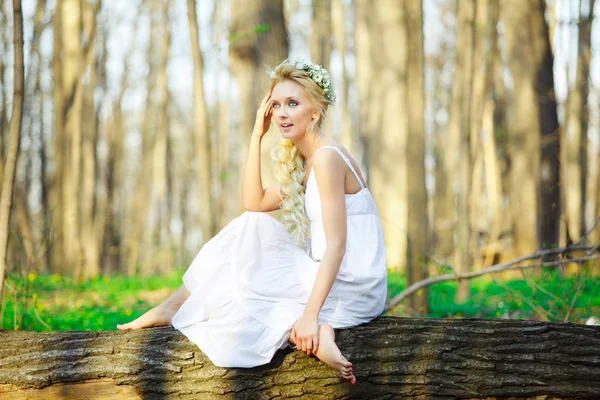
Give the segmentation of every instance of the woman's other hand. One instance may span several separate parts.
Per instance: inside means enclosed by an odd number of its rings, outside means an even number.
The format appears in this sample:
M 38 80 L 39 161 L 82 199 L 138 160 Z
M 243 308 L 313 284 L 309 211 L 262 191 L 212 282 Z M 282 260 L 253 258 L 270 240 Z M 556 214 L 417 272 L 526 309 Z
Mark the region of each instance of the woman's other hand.
M 270 100 L 271 96 L 271 91 L 269 91 L 262 101 L 257 111 L 257 113 L 253 132 L 253 136 L 261 139 L 264 135 L 269 129 L 271 121 L 272 113 L 272 104 Z
M 316 354 L 319 344 L 319 334 L 318 318 L 308 317 L 304 315 L 293 325 L 290 336 L 290 341 L 296 345 L 296 348 L 301 350 L 309 356 L 311 353 Z

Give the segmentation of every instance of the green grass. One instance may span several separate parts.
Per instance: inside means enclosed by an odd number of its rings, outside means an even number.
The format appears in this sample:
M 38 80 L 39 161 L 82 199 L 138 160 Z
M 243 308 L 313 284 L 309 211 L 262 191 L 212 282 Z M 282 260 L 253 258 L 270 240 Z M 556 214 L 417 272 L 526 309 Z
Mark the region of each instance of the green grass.
M 126 322 L 140 315 L 164 299 L 180 285 L 182 272 L 178 271 L 167 276 L 137 277 L 118 276 L 97 278 L 84 283 L 75 283 L 72 279 L 55 274 L 37 276 L 33 274 L 23 277 L 8 275 L 3 297 L 3 316 L 2 321 L 4 329 L 18 329 L 39 331 L 62 330 L 116 330 L 116 324 Z
M 48 275 L 8 276 L 0 311 L 2 328 L 39 331 L 64 330 L 114 330 L 117 323 L 129 321 L 159 303 L 180 285 L 182 271 L 177 271 L 167 276 L 139 277 L 126 277 L 122 276 L 102 277 L 83 283 L 76 283 L 72 279 L 54 274 Z M 509 318 L 575 322 L 584 323 L 591 316 L 600 317 L 600 290 L 599 279 L 586 273 L 562 277 L 556 270 L 528 274 L 526 278 L 507 281 L 496 281 L 487 276 L 470 280 L 470 300 L 460 305 L 454 301 L 457 282 L 444 282 L 429 286 L 429 318 L 450 317 Z M 391 298 L 405 287 L 405 277 L 397 273 L 389 273 L 388 293 Z M 388 315 L 413 316 L 406 299 Z M 572 309 L 571 304 L 577 292 Z
M 489 275 L 469 280 L 470 294 L 469 300 L 461 304 L 456 303 L 455 296 L 458 283 L 453 281 L 443 282 L 429 286 L 429 313 L 427 317 L 433 318 L 448 317 L 506 318 L 517 319 L 545 320 L 557 322 L 569 321 L 575 323 L 584 323 L 591 316 L 600 317 L 600 279 L 584 271 L 577 275 L 563 276 L 555 269 L 524 274 L 523 279 L 515 279 L 507 281 L 497 280 Z M 393 297 L 406 287 L 404 275 L 390 272 L 388 282 L 388 296 Z M 407 316 L 413 314 L 408 307 L 408 301 L 405 300 L 388 315 Z

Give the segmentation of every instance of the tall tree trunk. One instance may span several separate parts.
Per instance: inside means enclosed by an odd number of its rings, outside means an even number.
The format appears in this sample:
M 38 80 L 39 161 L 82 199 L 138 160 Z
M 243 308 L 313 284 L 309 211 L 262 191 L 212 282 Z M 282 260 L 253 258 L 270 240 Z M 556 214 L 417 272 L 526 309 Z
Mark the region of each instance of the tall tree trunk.
M 5 72 L 4 57 L 0 55 L 0 176 L 2 176 L 3 172 L 7 143 L 7 133 L 8 129 L 7 112 L 7 99 L 8 97 L 5 83 L 4 74 Z M 7 35 L 4 34 L 4 27 L 9 25 L 5 22 L 7 18 L 5 14 L 3 5 L 0 5 L 0 26 L 2 26 L 0 33 L 0 51 L 2 55 L 7 54 L 6 48 L 9 46 L 6 42 Z M 0 195 L 1 193 L 1 186 L 0 188 Z
M 476 8 L 473 29 L 474 40 L 473 51 L 473 72 L 470 108 L 469 136 L 470 144 L 470 158 L 472 162 L 471 181 L 468 203 L 469 236 L 467 244 L 467 249 L 471 261 L 467 267 L 471 269 L 478 269 L 481 265 L 481 259 L 477 255 L 478 237 L 481 232 L 489 232 L 489 226 L 486 219 L 487 210 L 484 186 L 484 155 L 481 138 L 484 107 L 491 87 L 489 77 L 493 76 L 490 72 L 490 57 L 485 58 L 488 53 L 486 45 L 490 40 L 489 30 L 490 24 L 495 31 L 496 26 L 490 23 L 489 17 L 490 5 L 488 0 L 478 0 L 474 3 Z M 466 287 L 463 299 L 468 297 L 468 283 L 460 283 Z
M 431 61 L 432 77 L 431 109 L 432 131 L 432 153 L 435 163 L 434 175 L 435 179 L 435 187 L 432 199 L 433 214 L 432 223 L 431 252 L 437 256 L 444 254 L 448 256 L 451 249 L 452 237 L 447 231 L 440 217 L 443 213 L 446 206 L 445 197 L 447 190 L 447 184 L 448 175 L 445 170 L 446 147 L 444 133 L 448 125 L 438 117 L 440 111 L 445 112 L 449 109 L 450 99 L 450 91 L 444 83 L 444 71 L 448 63 L 453 63 L 453 54 L 455 46 L 453 37 L 446 37 L 440 44 L 440 49 Z M 455 3 L 447 2 L 440 12 L 441 29 L 448 30 L 454 29 L 449 24 L 447 15 L 456 16 Z M 443 241 L 448 248 L 442 250 Z
M 214 123 L 214 129 L 217 133 L 213 145 L 215 159 L 213 170 L 213 186 L 218 189 L 217 200 L 214 204 L 216 217 L 216 230 L 220 230 L 224 226 L 234 217 L 238 210 L 232 210 L 231 193 L 239 189 L 239 181 L 234 183 L 231 173 L 232 169 L 230 151 L 233 142 L 240 142 L 242 138 L 238 135 L 231 137 L 230 120 L 230 108 L 232 80 L 226 53 L 219 54 L 218 69 L 227 82 L 226 91 L 216 85 L 213 94 L 215 100 Z M 227 19 L 227 14 L 230 6 L 228 1 L 224 0 L 216 3 L 211 18 L 211 27 L 215 43 L 220 43 L 225 39 L 228 32 Z
M 509 69 L 512 77 L 513 85 L 508 150 L 510 165 L 509 199 L 514 241 L 514 251 L 518 254 L 529 254 L 540 248 L 548 248 L 558 243 L 558 228 L 560 204 L 558 185 L 559 148 L 558 124 L 553 83 L 553 56 L 549 45 L 548 28 L 544 19 L 545 4 L 543 0 L 528 1 L 513 0 L 502 3 L 501 15 L 505 26 L 504 39 Z
M 64 53 L 62 67 L 62 86 L 63 96 L 67 99 L 64 111 L 65 119 L 64 123 L 65 135 L 66 161 L 61 186 L 63 193 L 63 217 L 61 229 L 64 233 L 63 250 L 65 269 L 78 279 L 81 277 L 82 263 L 81 228 L 79 192 L 81 179 L 82 121 L 83 92 L 79 84 L 84 62 L 81 50 L 82 19 L 81 0 L 62 0 L 60 4 L 62 16 L 62 41 Z
M 0 55 L 0 176 L 2 176 L 3 172 L 7 142 L 6 136 L 8 128 L 7 113 L 7 97 L 4 75 L 5 72 L 4 57 Z M 6 17 L 4 14 L 4 10 L 2 5 L 0 5 L 0 26 L 2 26 L 0 33 L 0 51 L 2 55 L 7 53 L 6 49 L 7 45 L 6 40 L 6 35 L 4 33 L 4 27 L 8 25 L 6 22 Z M 1 184 L 0 186 L 0 195 L 1 193 Z
M 456 182 L 461 150 L 461 132 L 467 135 L 468 126 L 464 125 L 463 115 L 470 91 L 468 83 L 470 78 L 469 69 L 471 35 L 469 33 L 468 18 L 472 18 L 471 2 L 458 1 L 457 20 L 456 52 L 452 82 L 451 96 L 449 104 L 449 118 L 446 138 L 444 146 L 444 157 L 443 180 L 447 192 L 435 194 L 443 199 L 439 200 L 444 205 L 438 208 L 437 222 L 438 244 L 436 249 L 441 257 L 449 258 L 454 252 L 454 233 L 457 227 L 456 206 Z
M 386 243 L 387 264 L 392 268 L 398 270 L 406 266 L 407 241 L 406 164 L 404 157 L 406 149 L 407 114 L 406 93 L 407 59 L 409 59 L 404 7 L 403 3 L 394 1 L 382 1 L 379 7 L 371 8 L 368 1 L 357 1 L 357 22 L 356 37 L 357 59 L 357 81 L 361 97 L 361 106 L 369 116 L 361 113 L 361 118 L 366 117 L 366 121 L 362 121 L 360 133 L 365 142 L 369 185 L 381 217 Z M 385 38 L 394 37 L 396 46 L 392 46 Z M 389 173 L 391 167 L 387 163 L 394 163 L 394 173 Z
M 426 204 L 426 195 L 423 179 L 409 191 L 407 179 L 419 180 L 419 176 L 424 177 L 423 164 L 423 118 L 424 108 L 422 71 L 423 45 L 421 7 L 420 1 L 415 4 L 406 2 L 384 1 L 373 9 L 368 1 L 357 1 L 355 39 L 357 66 L 357 83 L 362 111 L 360 117 L 360 132 L 366 152 L 366 161 L 370 188 L 381 216 L 386 242 L 386 251 L 388 263 L 391 268 L 400 269 L 409 264 L 411 269 L 407 271 L 414 279 L 424 273 L 416 264 L 423 266 L 423 246 L 427 243 Z M 420 308 L 414 311 L 426 311 L 421 300 L 415 299 L 414 305 Z M 414 140 L 409 144 L 408 135 L 416 135 Z M 414 162 L 408 171 L 407 162 Z M 390 37 L 394 38 L 394 45 L 388 41 Z
M 489 92 L 489 96 L 485 101 L 482 117 L 482 150 L 485 175 L 484 179 L 487 211 L 488 243 L 480 254 L 484 257 L 481 267 L 485 268 L 493 264 L 496 259 L 498 253 L 502 251 L 499 246 L 499 242 L 504 220 L 502 202 L 503 195 L 501 170 L 499 155 L 498 137 L 496 133 L 500 130 L 495 117 L 497 108 L 503 107 L 503 99 L 501 99 L 502 87 L 496 80 L 496 71 L 501 65 L 498 49 L 498 41 L 497 26 L 499 18 L 499 2 L 492 1 L 488 4 L 489 10 L 488 19 L 490 28 L 490 54 L 486 61 L 486 88 Z
M 9 228 L 13 191 L 13 187 L 19 150 L 19 143 L 23 111 L 23 97 L 25 84 L 24 79 L 23 31 L 23 18 L 20 0 L 13 0 L 13 27 L 14 33 L 13 40 L 14 62 L 13 85 L 13 96 L 11 118 L 10 122 L 6 161 L 2 177 L 2 192 L 0 196 L 0 304 L 2 304 L 2 298 L 6 268 Z
M 375 137 L 374 116 L 370 116 L 369 107 L 373 94 L 370 87 L 372 81 L 372 77 L 375 72 L 375 63 L 371 56 L 374 40 L 372 32 L 374 23 L 373 13 L 370 12 L 369 3 L 364 0 L 356 0 L 355 5 L 354 38 L 356 77 L 356 84 L 358 91 L 358 138 L 364 148 L 363 159 L 366 174 L 370 177 L 371 160 L 368 155 L 374 151 L 370 149 L 371 144 L 368 138 Z M 377 147 L 377 141 L 374 141 L 372 145 Z M 373 192 L 372 184 L 370 182 L 369 186 Z
M 585 217 L 587 162 L 587 130 L 589 118 L 588 110 L 589 76 L 591 56 L 591 30 L 593 14 L 594 0 L 590 0 L 588 17 L 583 14 L 582 1 L 580 0 L 579 5 L 578 44 L 577 63 L 574 89 L 569 93 L 568 110 L 569 116 L 567 120 L 565 140 L 563 148 L 565 155 L 565 163 L 563 170 L 565 174 L 561 182 L 561 188 L 564 192 L 564 214 L 566 218 L 568 236 L 567 241 L 576 242 L 586 232 Z
M 216 231 L 215 209 L 211 192 L 211 168 L 210 155 L 211 153 L 209 131 L 209 123 L 204 94 L 203 73 L 203 61 L 199 41 L 199 32 L 196 11 L 196 0 L 188 0 L 187 5 L 189 30 L 191 42 L 192 56 L 194 67 L 194 106 L 195 156 L 197 164 L 198 188 L 200 200 L 200 220 L 203 233 L 203 244 L 215 235 Z
M 145 229 L 149 205 L 150 187 L 150 177 L 148 172 L 152 167 L 152 143 L 155 131 L 155 106 L 153 100 L 157 77 L 156 77 L 154 40 L 158 35 L 156 31 L 160 25 L 157 20 L 157 0 L 150 0 L 149 12 L 152 23 L 149 29 L 149 36 L 146 59 L 149 67 L 146 79 L 146 99 L 143 113 L 144 117 L 141 128 L 142 144 L 140 167 L 137 172 L 136 188 L 130 208 L 131 221 L 126 241 L 127 255 L 127 273 L 131 276 L 136 275 L 141 260 L 140 256 L 144 241 L 143 234 L 151 229 Z M 145 253 L 150 252 L 149 247 Z
M 590 0 L 587 17 L 580 14 L 580 22 L 579 26 L 580 34 L 579 38 L 580 42 L 578 54 L 578 74 L 581 73 L 584 78 L 584 82 L 582 88 L 582 101 L 583 99 L 581 119 L 582 131 L 584 135 L 584 151 L 587 151 L 587 145 L 589 142 L 589 136 L 588 127 L 591 121 L 590 107 L 587 102 L 587 98 L 589 90 L 589 75 L 591 59 L 591 35 L 593 26 L 595 0 Z M 598 175 L 599 171 L 598 156 L 589 163 L 589 170 L 584 178 L 587 180 L 584 200 L 589 208 L 584 203 L 584 209 L 591 210 L 591 218 L 587 219 L 585 224 L 586 230 L 591 229 L 593 225 L 600 216 L 600 208 L 598 207 L 600 200 L 597 196 L 597 192 L 600 188 Z M 590 236 L 591 243 L 596 243 L 600 241 L 600 229 L 595 229 Z M 596 163 L 596 175 L 592 176 L 593 163 Z M 581 71 L 579 69 L 579 63 L 581 60 Z
M 52 76 L 53 80 L 52 92 L 53 114 L 53 127 L 52 131 L 54 141 L 53 145 L 52 160 L 54 164 L 54 173 L 49 178 L 49 195 L 50 205 L 49 209 L 52 214 L 52 221 L 51 225 L 53 229 L 54 243 L 51 250 L 51 268 L 54 272 L 67 273 L 66 266 L 63 262 L 64 257 L 63 250 L 65 235 L 62 226 L 64 211 L 64 199 L 62 187 L 63 183 L 63 176 L 67 159 L 66 154 L 67 138 L 64 126 L 64 118 L 66 97 L 62 89 L 63 74 L 62 61 L 63 48 L 62 37 L 62 8 L 57 4 L 52 22 L 53 30 Z
M 424 71 L 423 6 L 422 1 L 404 2 L 408 52 L 405 103 L 407 107 L 406 156 L 406 192 L 408 208 L 407 215 L 407 286 L 428 278 L 427 268 L 430 237 L 428 218 L 428 198 L 425 183 L 425 131 L 424 116 L 425 112 Z M 409 298 L 410 307 L 421 315 L 429 314 L 428 299 L 428 291 L 423 289 Z
M 240 162 L 235 182 L 241 182 L 241 172 L 244 167 L 248 148 L 258 106 L 268 90 L 268 77 L 265 70 L 265 66 L 273 68 L 287 57 L 288 51 L 287 31 L 285 26 L 282 0 L 231 0 L 229 55 L 231 70 L 237 81 L 241 107 L 241 113 L 239 129 L 242 139 L 241 153 L 239 158 Z M 267 134 L 263 140 L 261 162 L 263 174 L 263 183 L 267 185 L 274 181 L 272 170 L 271 148 L 278 142 L 278 135 L 271 135 Z M 237 203 L 241 209 L 241 193 L 238 189 Z
M 103 229 L 103 238 L 102 265 L 103 273 L 109 275 L 113 272 L 128 272 L 126 261 L 129 250 L 126 240 L 121 239 L 126 236 L 125 228 L 128 224 L 124 220 L 127 210 L 126 196 L 122 196 L 122 187 L 125 183 L 124 168 L 124 143 L 127 132 L 127 125 L 122 110 L 125 93 L 128 87 L 130 72 L 132 68 L 131 59 L 133 55 L 134 41 L 128 45 L 127 57 L 123 59 L 123 70 L 119 87 L 119 93 L 112 105 L 112 119 L 104 130 L 106 141 L 109 145 L 106 166 L 105 185 L 106 189 L 105 208 L 105 220 L 99 229 Z M 138 13 L 132 37 L 137 37 L 140 23 L 140 16 Z M 104 38 L 103 47 L 107 46 L 108 38 Z M 137 192 L 140 188 L 138 187 L 134 198 L 140 196 Z M 143 176 L 138 181 L 139 185 Z M 102 53 L 106 56 L 106 50 Z M 146 149 L 142 148 L 142 153 Z M 141 194 L 145 194 L 144 189 Z
M 321 65 L 329 71 L 329 65 L 331 50 L 332 27 L 331 16 L 332 0 L 312 0 L 312 33 L 310 37 L 311 43 L 310 42 L 311 62 Z
M 95 45 L 92 44 L 92 60 L 89 71 L 89 81 L 85 86 L 82 112 L 85 123 L 83 127 L 82 149 L 83 163 L 81 189 L 81 226 L 83 265 L 82 278 L 88 279 L 98 276 L 100 272 L 100 256 L 101 244 L 97 239 L 96 231 L 98 228 L 99 216 L 97 208 L 96 181 L 98 162 L 96 151 L 98 136 L 98 119 L 94 107 L 94 92 L 96 88 L 97 70 L 97 58 L 95 52 Z
M 458 28 L 464 36 L 464 58 L 457 61 L 456 68 L 462 68 L 463 84 L 457 89 L 462 92 L 457 108 L 453 110 L 456 114 L 454 128 L 459 127 L 460 131 L 457 135 L 459 139 L 458 177 L 459 187 L 456 210 L 457 226 L 457 243 L 455 253 L 455 270 L 459 273 L 464 273 L 470 270 L 473 258 L 470 249 L 472 232 L 469 212 L 471 195 L 472 172 L 471 168 L 473 161 L 472 143 L 474 134 L 472 130 L 472 108 L 474 100 L 474 81 L 476 77 L 474 73 L 474 61 L 476 50 L 475 18 L 478 4 L 471 0 L 459 0 L 458 21 Z M 469 291 L 468 281 L 460 281 L 455 297 L 456 303 L 463 303 L 468 299 Z M 457 86 L 457 81 L 452 83 Z
M 167 67 L 170 49 L 170 39 L 169 12 L 170 0 L 162 2 L 161 15 L 163 19 L 162 28 L 162 44 L 157 79 L 157 88 L 158 92 L 157 107 L 158 115 L 156 136 L 153 144 L 152 189 L 150 210 L 155 215 L 154 227 L 148 230 L 155 237 L 152 241 L 154 246 L 151 264 L 145 263 L 144 275 L 158 272 L 165 273 L 170 270 L 172 261 L 171 257 L 169 228 L 170 214 L 167 199 L 167 183 L 169 156 L 168 141 L 169 129 L 168 104 L 168 82 Z
M 341 99 L 342 105 L 342 123 L 340 141 L 345 148 L 356 157 L 358 152 L 355 142 L 355 131 L 350 108 L 349 87 L 350 89 L 350 76 L 346 64 L 347 60 L 346 55 L 348 46 L 345 25 L 346 18 L 345 11 L 346 8 L 341 0 L 333 0 L 332 6 L 331 16 L 335 47 L 339 51 L 342 65 L 342 85 L 338 99 Z

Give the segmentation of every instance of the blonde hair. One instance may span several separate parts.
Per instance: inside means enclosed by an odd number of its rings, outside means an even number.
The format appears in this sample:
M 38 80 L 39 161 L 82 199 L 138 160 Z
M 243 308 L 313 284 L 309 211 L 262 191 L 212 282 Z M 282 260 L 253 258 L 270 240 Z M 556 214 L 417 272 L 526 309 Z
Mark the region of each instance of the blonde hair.
M 297 246 L 302 246 L 309 230 L 309 221 L 305 211 L 304 202 L 305 189 L 302 185 L 306 173 L 304 165 L 306 160 L 291 140 L 282 138 L 278 146 L 274 148 L 273 157 L 275 164 L 275 176 L 280 185 L 284 197 L 280 205 L 282 212 L 282 222 L 286 227 L 292 239 Z M 317 115 L 307 127 L 307 133 L 311 132 L 318 133 L 326 116 L 326 112 L 330 102 L 323 91 L 306 71 L 297 68 L 286 60 L 270 71 L 270 90 L 279 82 L 292 81 L 302 86 L 310 99 Z

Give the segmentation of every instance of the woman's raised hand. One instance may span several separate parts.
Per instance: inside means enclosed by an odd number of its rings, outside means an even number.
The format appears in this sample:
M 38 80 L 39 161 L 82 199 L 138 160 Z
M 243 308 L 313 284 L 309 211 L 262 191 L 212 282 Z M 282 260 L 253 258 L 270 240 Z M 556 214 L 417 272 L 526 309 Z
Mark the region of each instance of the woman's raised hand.
M 253 136 L 254 136 L 260 139 L 268 131 L 271 122 L 272 112 L 271 91 L 269 91 L 262 101 L 257 111 L 257 113 L 253 132 Z

